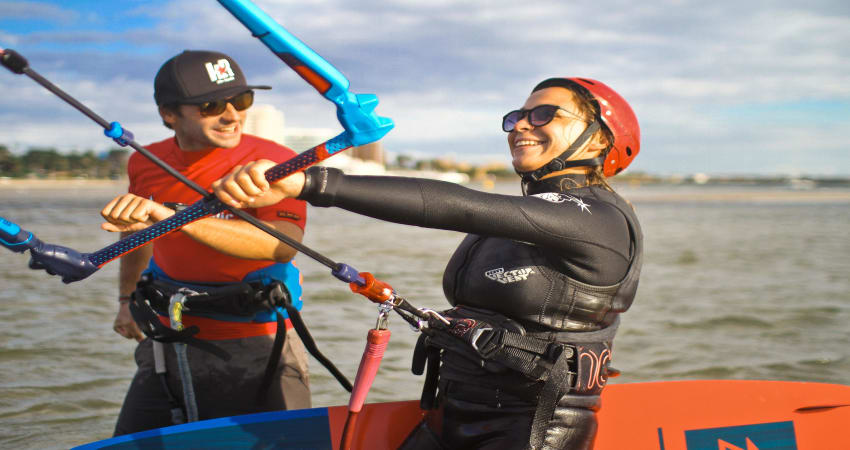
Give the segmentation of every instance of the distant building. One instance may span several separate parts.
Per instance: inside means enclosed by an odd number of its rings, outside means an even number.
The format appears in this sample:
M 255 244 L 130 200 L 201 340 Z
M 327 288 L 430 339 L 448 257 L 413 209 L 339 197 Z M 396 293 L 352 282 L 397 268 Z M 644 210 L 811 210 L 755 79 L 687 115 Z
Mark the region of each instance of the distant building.
M 284 145 L 286 139 L 285 126 L 285 118 L 283 112 L 270 105 L 255 105 L 248 110 L 244 130 L 247 133 L 271 140 Z
M 322 143 L 335 136 L 341 131 L 328 128 L 295 128 L 286 126 L 284 113 L 271 105 L 256 105 L 248 110 L 244 132 L 277 142 L 290 148 L 299 153 Z M 379 165 L 383 167 L 385 163 L 384 153 L 380 141 L 349 149 L 346 153 L 347 158 L 335 157 L 344 160 L 353 158 Z
M 708 175 L 704 173 L 694 173 L 692 177 L 694 183 L 699 184 L 707 184 L 711 177 Z
M 380 140 L 375 142 L 356 147 L 350 150 L 350 156 L 361 160 L 374 162 L 383 165 L 386 163 L 385 156 L 381 142 Z
M 270 105 L 256 105 L 248 110 L 244 132 L 277 142 L 290 148 L 299 153 L 318 145 L 337 135 L 341 131 L 327 128 L 294 128 L 286 126 L 283 112 Z M 378 175 L 388 173 L 385 164 L 385 154 L 380 140 L 366 145 L 356 147 L 326 160 L 320 164 L 327 166 L 338 168 L 349 174 L 360 175 Z M 439 179 L 460 183 L 469 182 L 469 176 L 460 172 L 415 171 L 408 171 L 393 173 L 398 175 Z
M 244 132 L 274 141 L 291 148 L 297 152 L 301 152 L 322 143 L 336 135 L 338 131 L 328 128 L 295 128 L 286 126 L 284 113 L 271 105 L 256 105 L 248 110 Z

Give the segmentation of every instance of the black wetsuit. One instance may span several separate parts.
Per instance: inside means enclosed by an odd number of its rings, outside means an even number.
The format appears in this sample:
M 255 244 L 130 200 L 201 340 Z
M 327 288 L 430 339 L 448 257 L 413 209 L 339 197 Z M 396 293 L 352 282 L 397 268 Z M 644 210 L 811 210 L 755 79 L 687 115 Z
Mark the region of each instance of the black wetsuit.
M 518 322 L 528 332 L 575 344 L 578 375 L 572 385 L 559 389 L 553 411 L 537 447 L 583 449 L 592 445 L 596 427 L 595 412 L 607 375 L 606 369 L 619 314 L 627 309 L 634 298 L 641 260 L 642 238 L 634 211 L 621 197 L 599 186 L 568 188 L 580 180 L 563 176 L 544 180 L 528 186 L 528 196 L 509 196 L 470 190 L 459 185 L 431 180 L 393 177 L 347 176 L 334 169 L 310 168 L 301 198 L 316 206 L 333 206 L 391 222 L 470 233 L 451 257 L 443 277 L 444 292 L 451 305 L 494 311 Z M 449 351 L 442 352 L 438 409 L 408 440 L 402 448 L 523 448 L 529 446 L 529 436 L 542 383 L 531 382 L 520 373 L 506 369 L 495 373 Z

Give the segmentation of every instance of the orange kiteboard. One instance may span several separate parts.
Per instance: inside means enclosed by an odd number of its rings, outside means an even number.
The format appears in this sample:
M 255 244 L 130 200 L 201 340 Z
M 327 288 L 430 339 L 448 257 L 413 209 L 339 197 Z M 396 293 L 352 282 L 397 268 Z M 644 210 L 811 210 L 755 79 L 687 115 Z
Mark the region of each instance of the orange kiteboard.
M 725 381 L 676 381 L 611 385 L 604 390 L 594 450 L 850 450 L 850 386 L 821 383 L 729 380 Z M 338 449 L 347 413 L 347 406 L 336 407 L 254 414 L 210 420 L 152 430 L 84 445 L 79 449 L 108 448 L 204 448 L 204 441 L 219 448 L 287 448 Z M 366 404 L 360 413 L 351 449 L 378 450 L 396 448 L 424 415 L 415 401 Z

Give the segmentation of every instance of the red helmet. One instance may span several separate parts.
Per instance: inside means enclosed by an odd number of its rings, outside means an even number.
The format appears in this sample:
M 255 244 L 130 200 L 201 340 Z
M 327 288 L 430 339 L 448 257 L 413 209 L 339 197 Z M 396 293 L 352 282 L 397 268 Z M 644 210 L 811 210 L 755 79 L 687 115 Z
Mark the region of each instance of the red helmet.
M 598 102 L 600 109 L 600 117 L 613 135 L 614 142 L 604 162 L 603 170 L 604 176 L 611 177 L 626 169 L 639 152 L 640 146 L 640 130 L 636 115 L 626 101 L 615 91 L 603 83 L 595 80 L 575 77 L 577 78 L 564 78 L 585 87 Z

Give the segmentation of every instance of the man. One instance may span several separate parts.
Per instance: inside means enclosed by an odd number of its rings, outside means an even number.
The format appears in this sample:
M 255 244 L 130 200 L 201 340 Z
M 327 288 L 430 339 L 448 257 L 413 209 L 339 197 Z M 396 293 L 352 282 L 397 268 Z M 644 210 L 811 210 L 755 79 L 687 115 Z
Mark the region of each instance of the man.
M 273 304 L 287 296 L 298 309 L 301 305 L 300 275 L 292 260 L 296 251 L 227 211 L 192 223 L 122 257 L 119 281 L 119 309 L 113 329 L 122 336 L 140 341 L 135 353 L 138 369 L 128 391 L 115 428 L 115 436 L 170 425 L 196 410 L 198 420 L 264 411 L 310 408 L 310 398 L 306 351 L 287 318 L 281 355 L 272 352 L 278 321 Z M 281 163 L 296 154 L 290 149 L 242 132 L 247 110 L 253 103 L 253 89 L 271 89 L 268 86 L 249 86 L 234 59 L 216 51 L 186 51 L 166 61 L 156 75 L 154 96 L 164 125 L 175 131 L 173 137 L 146 147 L 154 154 L 204 188 L 246 162 L 264 157 Z M 105 230 L 122 232 L 122 237 L 173 215 L 179 209 L 200 199 L 200 195 L 182 184 L 139 154 L 133 154 L 128 162 L 129 193 L 114 199 L 102 209 Z M 132 304 L 148 333 L 156 335 L 172 323 L 168 315 L 170 302 L 188 293 L 181 326 L 200 330 L 186 341 L 186 359 L 181 361 L 173 345 L 145 339 L 130 313 Z M 300 243 L 307 211 L 303 201 L 285 200 L 274 205 L 245 210 Z M 214 293 L 241 283 L 248 286 L 249 294 L 229 294 L 210 303 L 200 302 L 216 297 Z M 165 370 L 156 368 L 155 358 L 165 359 Z M 187 365 L 191 373 L 188 380 L 179 374 Z M 147 311 L 151 320 L 141 319 Z

